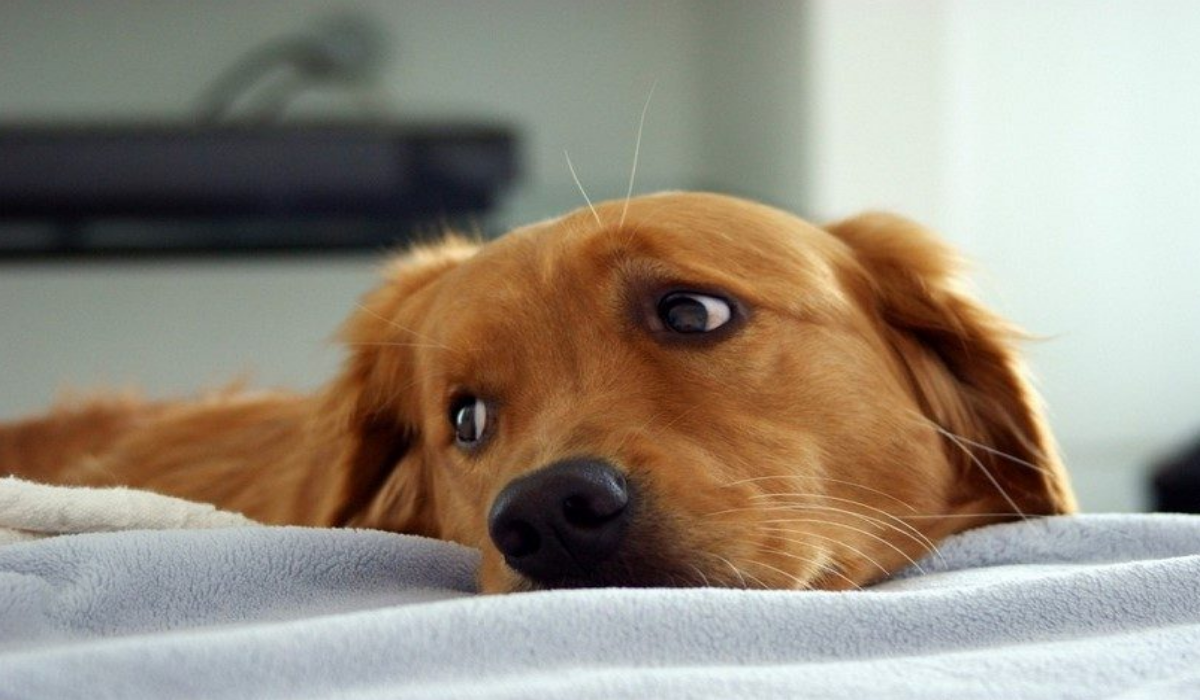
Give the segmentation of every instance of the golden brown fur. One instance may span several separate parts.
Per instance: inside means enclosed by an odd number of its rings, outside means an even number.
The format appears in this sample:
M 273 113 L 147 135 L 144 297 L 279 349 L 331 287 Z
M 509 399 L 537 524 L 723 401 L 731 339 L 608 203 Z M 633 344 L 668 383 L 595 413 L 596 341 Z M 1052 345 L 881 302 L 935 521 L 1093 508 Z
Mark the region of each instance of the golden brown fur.
M 629 537 L 638 540 L 621 574 L 601 584 L 846 588 L 871 582 L 918 559 L 948 534 L 1026 515 L 1070 512 L 1075 505 L 1056 451 L 1014 350 L 1012 330 L 957 287 L 955 255 L 919 226 L 895 217 L 875 213 L 820 229 L 766 206 L 717 195 L 680 193 L 614 202 L 520 229 L 484 246 L 454 239 L 401 256 L 342 329 L 349 356 L 341 373 L 314 395 L 223 393 L 194 403 L 100 403 L 0 428 L 0 471 L 58 483 L 125 484 L 207 502 L 271 523 L 378 528 L 455 540 L 484 550 L 480 581 L 486 591 L 521 590 L 536 586 L 512 569 L 488 537 L 488 505 L 512 479 L 564 458 L 589 454 L 611 462 L 638 488 L 640 508 Z M 645 311 L 671 288 L 717 293 L 737 300 L 743 313 L 727 332 L 685 342 L 648 328 Z M 447 413 L 463 391 L 489 399 L 494 433 L 476 450 L 457 447 Z

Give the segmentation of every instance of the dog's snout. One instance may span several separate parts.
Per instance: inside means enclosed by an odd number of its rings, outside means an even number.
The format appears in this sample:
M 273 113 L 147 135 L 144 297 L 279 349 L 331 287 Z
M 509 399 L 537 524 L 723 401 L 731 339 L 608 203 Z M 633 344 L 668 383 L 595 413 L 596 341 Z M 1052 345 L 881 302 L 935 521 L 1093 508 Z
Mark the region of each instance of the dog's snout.
M 512 481 L 498 495 L 489 513 L 489 532 L 494 543 L 514 569 L 538 581 L 552 581 L 566 577 L 586 577 L 591 569 L 613 555 L 621 545 L 630 515 L 631 494 L 623 474 L 606 461 L 595 459 L 571 459 L 558 462 Z

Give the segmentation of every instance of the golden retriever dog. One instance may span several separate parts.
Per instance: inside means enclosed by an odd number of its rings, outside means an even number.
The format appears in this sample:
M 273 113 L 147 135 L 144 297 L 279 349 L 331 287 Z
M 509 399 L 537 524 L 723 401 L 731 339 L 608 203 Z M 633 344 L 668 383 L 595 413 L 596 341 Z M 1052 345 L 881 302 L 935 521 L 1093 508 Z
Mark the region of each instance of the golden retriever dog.
M 785 589 L 849 589 L 871 584 L 917 561 L 953 533 L 991 523 L 1074 510 L 1071 489 L 1015 350 L 1013 329 L 963 292 L 954 253 L 919 226 L 891 215 L 869 214 L 821 228 L 767 206 L 715 194 L 667 193 L 602 204 L 519 229 L 484 245 L 452 237 L 397 258 L 340 331 L 349 355 L 341 372 L 314 394 L 224 392 L 189 402 L 99 401 L 0 428 L 0 472 L 54 484 L 121 484 L 215 504 L 266 523 L 383 529 L 456 541 L 483 550 L 479 584 L 484 592 L 603 586 L 716 586 Z

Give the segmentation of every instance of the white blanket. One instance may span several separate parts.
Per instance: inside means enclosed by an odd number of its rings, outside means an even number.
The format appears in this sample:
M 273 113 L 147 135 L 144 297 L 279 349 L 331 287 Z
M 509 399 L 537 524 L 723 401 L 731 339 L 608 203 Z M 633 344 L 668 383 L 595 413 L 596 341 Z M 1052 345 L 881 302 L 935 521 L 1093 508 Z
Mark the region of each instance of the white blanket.
M 593 698 L 1099 698 L 1179 698 L 1200 696 L 1200 516 L 1111 515 L 1051 518 L 979 529 L 950 539 L 921 575 L 911 570 L 871 590 L 840 593 L 718 590 L 578 590 L 495 596 L 472 595 L 477 552 L 444 542 L 378 532 L 267 527 L 98 533 L 45 539 L 0 547 L 0 698 Z
M 122 488 L 96 488 L 51 486 L 8 477 L 0 479 L 0 544 L 29 540 L 53 535 L 138 529 L 193 529 L 253 525 L 252 521 L 239 514 L 221 511 L 210 505 L 191 502 L 144 491 Z

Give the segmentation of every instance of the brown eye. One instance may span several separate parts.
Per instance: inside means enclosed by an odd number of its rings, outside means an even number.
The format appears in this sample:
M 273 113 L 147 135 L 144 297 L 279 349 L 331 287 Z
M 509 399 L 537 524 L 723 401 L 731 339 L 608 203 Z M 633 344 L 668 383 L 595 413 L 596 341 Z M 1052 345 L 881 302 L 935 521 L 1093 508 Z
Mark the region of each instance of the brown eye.
M 469 395 L 464 395 L 452 402 L 449 419 L 455 434 L 456 443 L 464 447 L 470 447 L 477 443 L 484 435 L 487 427 L 488 417 L 488 411 L 486 403 L 477 397 Z
M 663 297 L 658 304 L 657 311 L 659 318 L 665 327 L 678 333 L 687 334 L 706 333 L 722 327 L 732 319 L 732 307 L 728 301 L 714 296 L 690 292 L 674 292 Z

